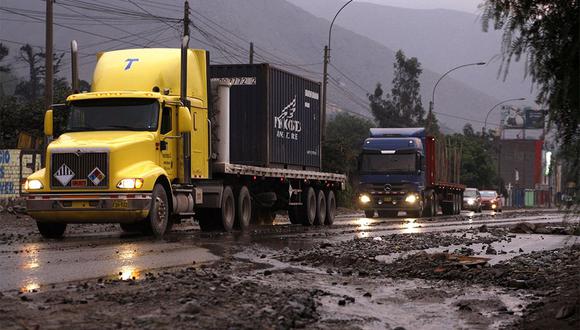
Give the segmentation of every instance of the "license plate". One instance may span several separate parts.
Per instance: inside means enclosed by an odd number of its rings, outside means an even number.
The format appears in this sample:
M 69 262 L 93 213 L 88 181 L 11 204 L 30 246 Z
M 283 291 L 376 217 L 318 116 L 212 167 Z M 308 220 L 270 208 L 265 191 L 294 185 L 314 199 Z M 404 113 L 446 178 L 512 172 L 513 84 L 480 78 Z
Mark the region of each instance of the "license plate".
M 115 208 L 128 208 L 128 200 L 113 200 L 112 207 Z
M 87 201 L 73 201 L 72 204 L 72 208 L 89 208 L 89 202 Z
M 392 201 L 392 197 L 388 196 L 389 197 L 384 197 L 384 202 L 388 202 Z

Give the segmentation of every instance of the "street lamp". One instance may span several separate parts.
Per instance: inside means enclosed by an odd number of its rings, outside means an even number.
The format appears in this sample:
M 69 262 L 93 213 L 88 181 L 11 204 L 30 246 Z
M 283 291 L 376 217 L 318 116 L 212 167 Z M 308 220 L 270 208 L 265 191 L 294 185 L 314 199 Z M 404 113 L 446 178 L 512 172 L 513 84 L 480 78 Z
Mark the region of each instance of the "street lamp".
M 484 125 L 482 128 L 482 135 L 484 135 L 486 130 L 487 121 L 490 114 L 496 107 L 502 104 L 512 101 L 522 101 L 527 99 L 523 98 L 514 98 L 505 100 L 498 103 L 493 106 L 488 112 L 485 118 Z
M 479 66 L 487 64 L 484 62 L 476 62 L 478 63 L 474 63 L 464 64 L 453 68 L 444 73 L 437 81 L 433 88 L 432 92 L 432 96 L 431 100 L 429 104 L 429 114 L 431 117 L 433 111 L 434 103 L 435 91 L 437 86 L 442 79 L 450 73 L 455 70 L 466 67 L 471 66 Z
M 323 64 L 324 62 L 323 73 L 322 100 L 321 130 L 322 138 L 324 141 L 325 131 L 326 109 L 327 97 L 328 69 L 328 65 L 330 61 L 330 54 L 331 34 L 333 25 L 337 17 L 342 10 L 349 4 L 355 0 L 349 0 L 341 7 L 335 15 L 330 25 L 328 35 L 328 42 L 326 46 L 325 44 L 324 51 L 324 57 Z

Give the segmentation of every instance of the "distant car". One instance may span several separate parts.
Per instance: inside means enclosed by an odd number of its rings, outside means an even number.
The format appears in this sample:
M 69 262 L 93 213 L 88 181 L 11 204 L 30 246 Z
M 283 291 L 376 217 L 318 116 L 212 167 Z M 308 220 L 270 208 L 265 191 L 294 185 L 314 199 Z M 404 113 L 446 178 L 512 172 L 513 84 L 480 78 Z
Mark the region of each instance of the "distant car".
M 481 200 L 481 205 L 482 209 L 494 210 L 500 212 L 502 212 L 502 208 L 501 199 L 497 192 L 492 190 L 482 190 L 481 192 L 480 190 Z
M 478 212 L 478 213 L 482 211 L 481 198 L 481 196 L 479 190 L 475 188 L 466 188 L 463 195 L 463 202 L 462 209 L 467 210 Z

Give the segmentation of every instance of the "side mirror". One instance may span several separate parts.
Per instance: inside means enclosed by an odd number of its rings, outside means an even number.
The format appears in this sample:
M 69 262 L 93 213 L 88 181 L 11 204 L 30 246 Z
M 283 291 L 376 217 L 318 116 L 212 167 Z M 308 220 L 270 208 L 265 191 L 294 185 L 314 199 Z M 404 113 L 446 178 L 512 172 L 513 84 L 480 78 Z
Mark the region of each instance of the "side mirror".
M 53 110 L 48 110 L 45 112 L 44 121 L 44 134 L 47 136 L 53 136 L 54 131 L 53 128 Z
M 179 125 L 178 129 L 180 133 L 188 133 L 192 131 L 193 127 L 191 114 L 188 108 L 182 106 L 178 108 L 178 117 Z

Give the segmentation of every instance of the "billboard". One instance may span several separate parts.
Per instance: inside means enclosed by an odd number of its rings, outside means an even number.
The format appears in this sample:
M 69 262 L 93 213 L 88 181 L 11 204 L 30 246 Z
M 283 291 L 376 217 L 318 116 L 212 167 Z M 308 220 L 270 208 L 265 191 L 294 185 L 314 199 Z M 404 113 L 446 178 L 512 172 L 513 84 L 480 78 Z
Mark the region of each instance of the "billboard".
M 502 107 L 501 111 L 502 117 L 502 125 L 504 129 L 543 129 L 544 127 L 545 116 L 546 110 L 536 110 L 529 107 L 521 108 L 511 105 L 506 105 Z

